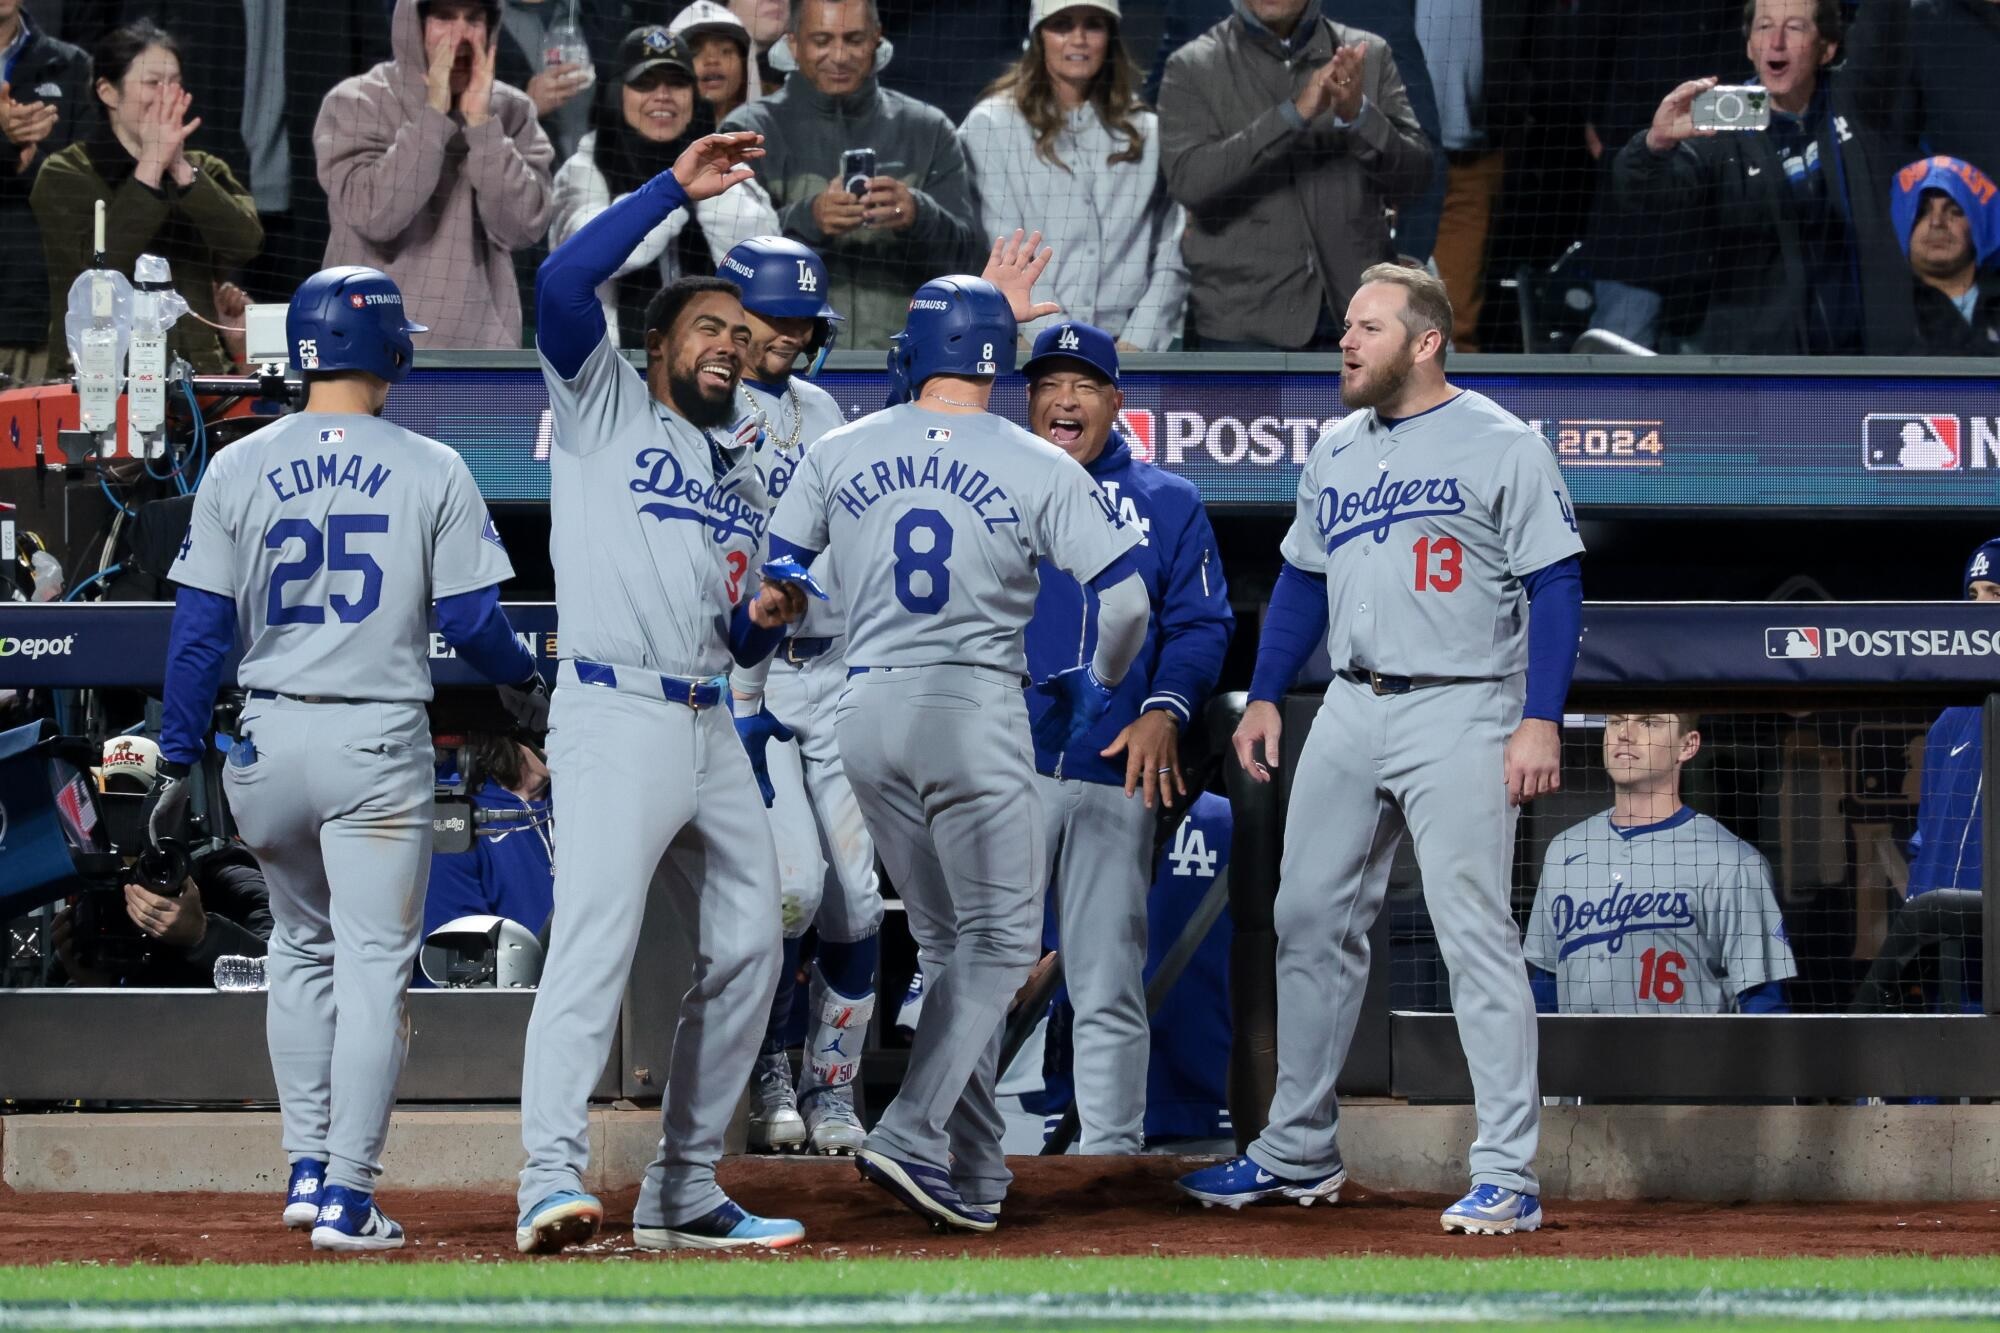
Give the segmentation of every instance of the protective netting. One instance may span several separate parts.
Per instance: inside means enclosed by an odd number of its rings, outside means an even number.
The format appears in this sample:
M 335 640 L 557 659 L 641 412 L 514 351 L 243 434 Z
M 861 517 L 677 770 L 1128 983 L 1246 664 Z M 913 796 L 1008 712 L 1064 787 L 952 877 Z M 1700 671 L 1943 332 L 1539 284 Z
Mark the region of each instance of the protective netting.
M 1514 908 L 1540 1007 L 1547 1012 L 1611 1014 L 1979 1012 L 1981 709 L 1886 708 L 1701 714 L 1638 710 L 1573 719 L 1565 734 L 1563 788 L 1523 812 L 1514 851 Z M 1406 844 L 1390 886 L 1392 1006 L 1397 1009 L 1448 1010 L 1447 972 L 1430 915 L 1449 903 L 1425 905 L 1419 855 Z
M 780 229 L 826 253 L 851 347 L 881 347 L 915 284 L 946 270 L 977 269 L 993 234 L 1040 227 L 1058 251 L 1042 292 L 1136 348 L 1330 347 L 1360 269 L 1397 254 L 1435 265 L 1452 291 L 1459 350 L 1566 352 L 1590 329 L 1599 348 L 1767 355 L 2000 353 L 2000 281 L 1984 265 L 2000 245 L 1993 173 L 2000 172 L 2000 14 L 1978 0 L 1770 0 L 1615 5 L 1484 0 L 1094 0 L 1083 4 L 834 0 L 663 0 L 28 0 L 31 33 L 8 50 L 0 129 L 17 153 L 0 186 L 0 347 L 17 379 L 48 375 L 49 311 L 91 259 L 91 205 L 109 204 L 108 264 L 129 273 L 139 252 L 164 254 L 195 314 L 175 329 L 175 350 L 205 369 L 239 357 L 242 301 L 279 300 L 323 263 L 372 262 L 398 277 L 434 348 L 516 348 L 529 341 L 537 260 L 718 122 L 768 135 L 760 179 L 657 230 L 601 293 L 625 343 L 636 344 L 644 297 L 666 277 L 708 271 L 738 239 Z M 1765 128 L 1696 134 L 1693 121 L 1759 122 Z M 1699 106 L 1685 81 L 1707 76 L 1726 87 Z

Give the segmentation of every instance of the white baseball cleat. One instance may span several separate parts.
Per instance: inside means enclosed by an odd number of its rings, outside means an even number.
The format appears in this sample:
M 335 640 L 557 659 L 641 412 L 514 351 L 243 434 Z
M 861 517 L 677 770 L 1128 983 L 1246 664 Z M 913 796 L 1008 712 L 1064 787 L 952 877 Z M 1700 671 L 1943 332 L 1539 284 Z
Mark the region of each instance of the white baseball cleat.
M 748 1144 L 754 1151 L 796 1151 L 805 1144 L 807 1136 L 806 1124 L 798 1109 L 789 1057 L 782 1051 L 760 1054 L 753 1074 L 748 1122 Z
M 866 1132 L 854 1108 L 851 1084 L 808 1089 L 806 1096 L 806 1119 L 810 1151 L 824 1155 L 854 1155 L 865 1142 Z

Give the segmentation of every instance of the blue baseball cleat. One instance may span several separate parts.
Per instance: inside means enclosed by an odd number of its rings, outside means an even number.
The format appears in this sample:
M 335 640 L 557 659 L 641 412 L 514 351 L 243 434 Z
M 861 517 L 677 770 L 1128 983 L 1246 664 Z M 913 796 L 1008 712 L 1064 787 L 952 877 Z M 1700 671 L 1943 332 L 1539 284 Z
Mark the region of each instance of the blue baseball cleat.
M 638 1248 L 652 1250 L 757 1248 L 762 1249 L 783 1249 L 798 1242 L 804 1238 L 804 1227 L 796 1220 L 762 1217 L 748 1213 L 732 1201 L 726 1201 L 713 1211 L 699 1218 L 670 1227 L 633 1226 L 633 1239 Z
M 323 1161 L 304 1157 L 291 1166 L 286 1202 L 283 1212 L 283 1223 L 289 1229 L 301 1229 L 313 1226 L 317 1219 L 321 1203 L 326 1165 Z
M 893 1158 L 865 1147 L 856 1153 L 857 1168 L 862 1176 L 886 1190 L 912 1211 L 939 1227 L 949 1226 L 979 1232 L 992 1232 L 998 1224 L 996 1215 L 967 1203 L 960 1195 L 945 1171 L 919 1163 Z
M 1304 1207 L 1319 1201 L 1335 1202 L 1346 1177 L 1343 1168 L 1324 1176 L 1297 1179 L 1277 1176 L 1246 1156 L 1239 1157 L 1187 1174 L 1175 1182 L 1181 1190 L 1207 1207 L 1220 1205 L 1235 1210 L 1251 1203 L 1275 1196 L 1297 1200 Z
M 603 1205 L 593 1195 L 564 1189 L 548 1196 L 526 1212 L 517 1222 L 516 1239 L 518 1252 L 525 1254 L 555 1254 L 570 1245 L 590 1240 L 603 1221 Z
M 1480 1184 L 1441 1215 L 1443 1231 L 1492 1235 L 1534 1231 L 1543 1224 L 1543 1213 L 1537 1197 L 1491 1184 Z
M 311 1237 L 313 1249 L 346 1252 L 364 1252 L 401 1248 L 405 1241 L 403 1229 L 376 1206 L 372 1194 L 330 1184 L 323 1187 L 321 1205 Z

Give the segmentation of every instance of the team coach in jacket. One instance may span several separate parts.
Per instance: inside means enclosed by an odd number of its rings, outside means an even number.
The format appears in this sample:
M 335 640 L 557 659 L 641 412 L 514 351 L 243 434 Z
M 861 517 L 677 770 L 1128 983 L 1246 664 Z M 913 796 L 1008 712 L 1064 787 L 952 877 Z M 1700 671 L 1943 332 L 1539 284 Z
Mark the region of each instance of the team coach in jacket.
M 1182 806 L 1187 792 L 1178 761 L 1179 733 L 1196 720 L 1218 677 L 1234 623 L 1211 527 L 1194 484 L 1138 459 L 1116 427 L 1122 402 L 1117 349 L 1111 334 L 1085 323 L 1061 323 L 1043 330 L 1023 371 L 1030 387 L 1030 429 L 1081 462 L 1126 526 L 1139 530 L 1142 543 L 1132 552 L 1150 596 L 1151 618 L 1144 645 L 1099 723 L 1065 753 L 1037 749 L 1036 760 L 1057 901 L 1064 973 L 1075 1015 L 1072 1042 L 1083 1153 L 1128 1154 L 1142 1151 L 1150 1033 L 1143 974 L 1148 942 L 1146 912 L 1158 805 Z M 1067 574 L 1044 562 L 1038 600 L 1025 636 L 1031 678 L 1039 680 L 1092 661 L 1096 627 L 1082 588 Z M 1051 699 L 1030 690 L 1029 709 L 1037 721 Z

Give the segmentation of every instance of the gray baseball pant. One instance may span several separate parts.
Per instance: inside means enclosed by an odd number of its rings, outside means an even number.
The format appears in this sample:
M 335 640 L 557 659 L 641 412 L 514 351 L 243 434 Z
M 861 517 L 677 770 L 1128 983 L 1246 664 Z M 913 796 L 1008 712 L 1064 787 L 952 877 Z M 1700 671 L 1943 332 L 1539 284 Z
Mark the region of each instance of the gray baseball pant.
M 663 1092 L 661 1150 L 646 1171 L 634 1216 L 636 1226 L 671 1226 L 704 1216 L 727 1198 L 714 1178 L 726 1132 L 762 1039 L 780 964 L 780 913 L 776 863 L 762 801 L 727 707 L 698 710 L 644 693 L 648 673 L 619 667 L 617 688 L 578 683 L 568 661 L 562 664 L 551 710 L 549 764 L 562 820 L 557 838 L 551 943 L 528 1031 L 523 1073 L 522 1134 L 528 1157 L 518 1189 L 522 1213 L 558 1190 L 580 1190 L 588 1157 L 588 1101 L 609 1053 L 650 893 L 666 894 L 698 964 L 681 1004 Z
M 773 663 L 766 684 L 767 709 L 795 732 L 795 744 L 772 743 L 766 751 L 777 799 L 769 812 L 787 907 L 786 935 L 796 938 L 815 925 L 822 940 L 846 944 L 866 939 L 878 933 L 885 912 L 875 867 L 875 849 L 848 778 L 835 734 L 834 714 L 847 682 L 846 667 L 838 650 L 795 666 L 781 659 Z M 827 896 L 827 865 L 832 866 L 833 894 Z
M 838 741 L 871 834 L 905 906 L 925 977 L 925 1000 L 903 1085 L 866 1141 L 869 1149 L 947 1171 L 968 1201 L 1002 1201 L 1012 1178 L 1000 1150 L 1002 1125 L 993 1086 L 1001 1030 L 1010 1001 L 1038 958 L 1044 836 L 1022 680 L 1015 674 L 983 667 L 940 665 L 864 672 L 850 679 L 836 717 Z
M 1376 695 L 1370 685 L 1333 680 L 1297 763 L 1288 809 L 1277 901 L 1277 1079 L 1268 1124 L 1247 1154 L 1266 1170 L 1292 1178 L 1326 1175 L 1338 1167 L 1335 1082 L 1351 1044 L 1369 969 L 1368 931 L 1382 905 L 1394 854 L 1407 828 L 1413 839 L 1425 898 L 1449 975 L 1453 1011 L 1473 1082 L 1478 1135 L 1467 1154 L 1472 1182 L 1537 1193 L 1533 1164 L 1539 1128 L 1536 1019 L 1518 932 L 1510 906 L 1516 808 L 1508 805 L 1503 766 L 1504 745 L 1521 720 L 1524 677 L 1439 685 L 1398 695 Z
M 239 742 L 225 768 L 225 788 L 239 832 L 264 871 L 274 920 L 268 955 L 267 1040 L 280 1101 L 283 1144 L 289 1160 L 324 1159 L 330 1184 L 373 1193 L 409 1034 L 405 997 L 421 942 L 422 910 L 432 845 L 433 753 L 424 705 L 418 702 L 317 704 L 282 696 L 246 703 Z
M 1146 910 L 1155 815 L 1137 795 L 1128 798 L 1121 786 L 1036 775 L 1043 804 L 1058 912 L 1063 975 L 1073 1009 L 1073 1078 L 1080 1125 L 1079 1151 L 1086 1154 L 1133 1154 L 1143 1151 L 1150 1037 L 1144 978 L 1148 941 Z

